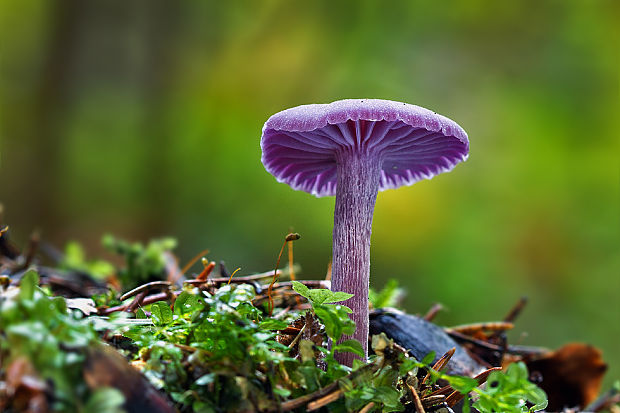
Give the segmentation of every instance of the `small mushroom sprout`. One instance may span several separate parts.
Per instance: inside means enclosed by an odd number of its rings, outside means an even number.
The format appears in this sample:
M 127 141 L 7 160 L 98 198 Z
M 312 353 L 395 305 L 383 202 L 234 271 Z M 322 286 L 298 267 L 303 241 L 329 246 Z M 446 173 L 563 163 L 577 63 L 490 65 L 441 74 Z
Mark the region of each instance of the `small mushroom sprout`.
M 359 340 L 367 356 L 368 342 L 368 296 L 370 269 L 370 244 L 373 213 L 378 191 L 408 185 L 451 170 L 468 156 L 469 144 L 466 132 L 450 119 L 418 106 L 393 101 L 374 99 L 346 99 L 327 104 L 302 105 L 282 111 L 270 117 L 264 125 L 261 139 L 262 161 L 267 171 L 294 189 L 304 191 L 319 197 L 336 195 L 333 233 L 332 290 L 355 294 L 344 303 L 353 310 L 352 317 L 356 324 L 356 330 L 352 338 Z M 350 366 L 354 357 L 351 353 L 338 354 L 340 362 Z

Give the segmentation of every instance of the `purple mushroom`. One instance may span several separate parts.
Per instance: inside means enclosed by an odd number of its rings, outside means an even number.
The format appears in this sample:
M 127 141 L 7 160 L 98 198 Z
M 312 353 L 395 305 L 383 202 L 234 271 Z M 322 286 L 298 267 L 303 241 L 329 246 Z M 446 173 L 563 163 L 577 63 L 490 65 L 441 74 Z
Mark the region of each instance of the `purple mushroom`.
M 279 181 L 319 197 L 336 195 L 333 236 L 332 290 L 355 294 L 345 303 L 353 310 L 352 317 L 357 327 L 352 337 L 360 341 L 367 356 L 368 338 L 368 297 L 370 266 L 370 243 L 373 212 L 378 191 L 413 184 L 422 179 L 429 179 L 438 174 L 449 171 L 468 156 L 469 144 L 466 132 L 450 119 L 418 106 L 393 101 L 374 99 L 348 99 L 326 104 L 303 105 L 282 111 L 270 117 L 264 125 L 261 141 L 262 161 L 266 169 Z M 351 353 L 338 354 L 340 362 L 350 366 L 354 357 Z

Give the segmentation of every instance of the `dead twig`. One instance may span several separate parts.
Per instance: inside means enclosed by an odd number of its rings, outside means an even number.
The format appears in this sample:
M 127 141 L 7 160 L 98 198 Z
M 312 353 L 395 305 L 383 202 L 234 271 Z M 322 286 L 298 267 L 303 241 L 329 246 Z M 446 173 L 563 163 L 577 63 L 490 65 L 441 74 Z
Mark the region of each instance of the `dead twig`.
M 468 342 L 491 351 L 503 351 L 504 349 L 503 347 L 480 340 L 469 336 L 457 331 L 449 329 L 446 329 L 446 331 L 449 335 L 455 339 L 460 342 Z
M 503 332 L 510 329 L 514 328 L 514 324 L 509 322 L 486 322 L 484 323 L 477 323 L 460 325 L 444 329 L 449 334 L 455 332 L 470 336 L 480 332 L 488 331 L 489 332 Z
M 165 292 L 163 293 L 159 293 L 147 296 L 142 300 L 142 305 L 148 305 L 154 303 L 158 301 L 162 301 L 168 299 L 171 295 L 174 297 L 178 296 L 182 291 L 175 291 L 169 293 Z M 113 314 L 113 313 L 126 310 L 130 304 L 125 304 L 117 306 L 106 308 L 99 310 L 99 315 L 103 316 Z
M 503 321 L 506 322 L 512 323 L 518 316 L 520 314 L 527 303 L 529 299 L 525 296 L 524 296 L 519 299 L 519 300 L 515 305 L 504 318 Z
M 375 405 L 375 403 L 374 402 L 370 402 L 359 411 L 359 413 L 368 413 Z
M 303 324 L 305 325 L 300 329 L 297 330 L 299 330 L 296 336 L 287 348 L 292 349 L 297 343 L 301 338 L 303 333 L 305 330 L 307 324 Z
M 446 403 L 451 407 L 455 406 L 459 402 L 466 396 L 458 391 L 454 391 L 446 397 Z M 488 377 L 492 372 L 501 370 L 501 367 L 495 367 L 488 369 L 474 377 L 478 384 L 480 386 L 485 383 Z
M 280 405 L 280 410 L 287 411 L 295 409 L 307 404 L 312 401 L 332 392 L 332 391 L 338 387 L 338 380 L 313 393 L 298 397 L 298 398 L 291 400 L 285 402 Z
M 298 398 L 284 402 L 279 406 L 281 411 L 289 411 L 298 408 L 332 393 L 339 387 L 339 379 L 322 388 L 313 393 L 298 397 Z M 372 375 L 381 367 L 373 363 L 361 367 L 340 379 L 348 379 L 353 381 L 355 377 L 366 373 L 369 371 Z
M 408 383 L 406 383 L 412 395 L 413 400 L 415 408 L 418 413 L 425 413 L 425 410 L 422 404 L 422 402 L 415 388 Z
M 148 292 L 148 291 L 156 288 L 167 289 L 171 287 L 171 282 L 167 281 L 154 281 L 142 285 L 131 290 L 121 296 L 119 300 L 123 301 L 139 293 L 143 292 Z
M 432 321 L 438 313 L 440 311 L 444 308 L 443 307 L 440 303 L 434 303 L 428 311 L 423 318 L 427 321 Z
M 206 275 L 204 279 L 198 277 L 193 280 L 187 280 L 183 283 L 194 285 L 198 285 L 206 283 L 222 284 L 228 281 L 229 277 L 206 278 Z M 239 283 L 261 280 L 273 276 L 273 271 L 268 273 L 262 273 L 245 276 L 237 277 L 232 281 Z M 278 277 L 284 273 L 280 269 L 277 273 Z M 209 273 L 211 272 L 213 268 L 209 268 Z M 215 267 L 215 263 L 213 262 L 213 267 Z M 209 262 L 209 267 L 211 264 Z
M 209 253 L 209 249 L 205 249 L 192 258 L 181 270 L 181 274 L 185 274 L 198 260 L 202 258 L 207 254 Z
M 602 395 L 596 400 L 586 407 L 585 411 L 592 412 L 600 412 L 608 410 L 613 411 L 612 409 L 616 404 L 620 404 L 620 391 L 612 389 L 608 391 Z
M 342 390 L 338 389 L 338 390 L 312 402 L 308 403 L 307 407 L 307 411 L 312 411 L 317 410 L 324 406 L 337 400 L 345 394 Z
M 127 307 L 124 311 L 133 313 L 140 305 L 143 299 L 146 297 L 147 292 L 146 290 L 138 293 L 135 298 Z

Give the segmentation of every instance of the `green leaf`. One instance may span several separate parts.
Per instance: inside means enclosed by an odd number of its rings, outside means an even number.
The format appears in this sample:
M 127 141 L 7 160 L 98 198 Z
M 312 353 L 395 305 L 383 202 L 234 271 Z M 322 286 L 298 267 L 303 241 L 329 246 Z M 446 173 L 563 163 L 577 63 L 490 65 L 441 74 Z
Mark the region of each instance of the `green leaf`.
M 309 291 L 310 291 L 308 287 L 301 283 L 297 281 L 292 281 L 292 286 L 294 291 L 295 291 L 303 297 L 310 299 Z
M 333 303 L 337 302 L 344 301 L 354 296 L 353 295 L 345 292 L 334 292 L 328 289 L 310 289 L 303 284 L 297 281 L 292 281 L 292 285 L 294 290 L 302 296 L 308 299 L 314 304 L 320 304 Z
M 39 278 L 37 273 L 33 270 L 29 270 L 22 277 L 20 284 L 19 300 L 32 300 L 34 296 L 34 292 L 39 284 Z
M 534 384 L 528 381 L 528 376 L 527 366 L 521 362 L 511 364 L 505 372 L 495 371 L 490 374 L 487 380 L 487 385 L 483 388 L 474 389 L 480 396 L 473 406 L 482 413 L 489 413 L 498 411 L 509 412 L 526 412 L 528 409 L 525 402 L 526 400 L 530 402 L 534 405 L 529 411 L 535 411 L 544 409 L 547 405 L 547 397 L 543 390 L 539 388 Z
M 333 346 L 333 350 L 341 352 L 350 352 L 363 357 L 365 356 L 363 348 L 360 342 L 354 339 L 351 339 L 343 341 L 343 342 Z
M 85 255 L 84 250 L 80 244 L 74 241 L 72 241 L 66 244 L 64 257 L 59 266 L 64 269 L 74 270 L 88 273 L 97 278 L 103 278 L 115 272 L 115 269 L 113 265 L 105 261 L 99 260 L 87 262 Z
M 436 356 L 436 352 L 435 351 L 431 351 L 422 359 L 421 364 L 428 366 L 430 366 L 433 362 L 434 361 Z
M 169 324 L 173 321 L 173 314 L 170 308 L 167 303 L 163 301 L 159 301 L 151 305 L 151 313 L 154 324 L 158 326 L 163 326 Z
M 142 308 L 138 308 L 138 310 L 136 312 L 136 319 L 146 319 L 148 318 L 145 313 L 143 309 Z
M 288 389 L 276 386 L 277 387 L 273 387 L 273 393 L 278 395 L 282 397 L 288 397 L 291 393 L 292 392 Z
M 327 289 L 313 289 L 309 290 L 310 300 L 315 304 L 322 304 L 338 302 L 346 300 L 354 296 L 353 295 L 345 292 L 334 292 Z
M 325 304 L 315 304 L 313 307 L 315 313 L 319 318 L 325 327 L 328 337 L 335 341 L 339 341 L 343 334 L 352 334 L 355 330 L 355 324 L 348 316 L 347 307 L 341 305 Z
M 320 370 L 314 365 L 303 365 L 297 368 L 296 373 L 301 380 L 304 387 L 308 393 L 312 393 L 320 388 L 319 374 Z
M 548 405 L 548 401 L 546 393 L 540 387 L 535 386 L 528 390 L 527 396 L 528 400 L 535 405 L 529 410 L 534 411 L 544 410 Z
M 176 298 L 173 309 L 174 308 L 173 312 L 177 315 L 181 315 L 185 314 L 192 313 L 200 307 L 199 298 L 195 295 L 184 291 Z
M 516 383 L 528 379 L 528 372 L 525 363 L 520 362 L 510 364 L 506 372 L 506 376 L 511 379 Z
M 398 282 L 394 279 L 390 279 L 381 291 L 376 292 L 371 289 L 369 292 L 369 300 L 372 304 L 373 308 L 392 307 L 396 306 L 399 297 L 403 295 L 403 289 L 398 286 Z
M 410 372 L 414 375 L 417 374 L 417 371 L 419 363 L 416 361 L 409 358 L 408 358 L 403 361 L 403 362 L 399 368 L 399 372 L 400 376 L 404 376 L 406 374 Z
M 352 314 L 353 312 L 354 311 L 350 308 L 344 305 L 340 304 L 339 306 L 338 304 L 339 309 L 343 312 L 347 314 Z
M 281 330 L 285 329 L 288 325 L 287 323 L 280 320 L 272 319 L 268 319 L 263 321 L 259 324 L 259 329 L 264 330 Z
M 331 293 L 332 292 L 326 289 L 312 289 L 310 290 L 309 291 L 309 297 L 310 301 L 314 304 L 322 304 L 326 302 L 329 298 Z
M 63 263 L 68 266 L 74 268 L 78 268 L 84 264 L 85 256 L 84 250 L 79 243 L 74 241 L 71 241 L 66 244 L 64 258 Z
M 462 409 L 462 413 L 470 413 L 471 410 L 470 401 L 468 397 L 465 397 Z
M 383 411 L 385 412 L 398 411 L 402 406 L 400 400 L 401 395 L 397 390 L 392 387 L 384 386 L 379 386 L 374 389 L 374 395 L 373 400 L 377 402 L 382 403 L 384 407 Z
M 96 389 L 88 400 L 83 411 L 87 412 L 108 413 L 120 413 L 124 412 L 122 406 L 126 400 L 123 395 L 118 389 L 107 387 Z
M 466 394 L 473 390 L 474 388 L 478 387 L 478 383 L 475 379 L 467 377 L 459 376 L 449 376 L 448 381 L 451 386 L 462 394 Z

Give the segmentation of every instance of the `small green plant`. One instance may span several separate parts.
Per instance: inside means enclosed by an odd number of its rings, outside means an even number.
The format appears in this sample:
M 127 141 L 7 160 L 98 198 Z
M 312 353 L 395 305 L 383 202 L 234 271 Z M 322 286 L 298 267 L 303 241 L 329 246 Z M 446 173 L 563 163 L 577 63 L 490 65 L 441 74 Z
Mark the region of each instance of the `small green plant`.
M 369 365 L 358 360 L 354 361 L 353 372 L 346 376 L 342 374 L 350 369 L 341 365 L 335 360 L 334 356 L 336 351 L 350 352 L 363 357 L 364 351 L 360 343 L 354 339 L 350 339 L 338 342 L 344 334 L 351 335 L 355 329 L 355 324 L 349 317 L 351 309 L 341 304 L 334 304 L 351 298 L 352 294 L 341 292 L 336 292 L 326 289 L 310 289 L 300 282 L 292 281 L 293 289 L 311 303 L 313 311 L 325 327 L 326 333 L 331 340 L 333 344 L 330 350 L 324 350 L 326 354 L 327 372 L 332 374 L 331 380 L 337 379 L 340 388 L 344 393 L 344 406 L 339 402 L 329 406 L 332 410 L 344 407 L 346 411 L 358 411 L 368 405 L 375 405 L 371 411 L 391 412 L 403 410 L 403 406 L 400 401 L 403 396 L 402 386 L 398 385 L 403 375 L 408 374 L 397 366 L 405 360 L 402 354 L 398 356 L 393 365 L 385 362 L 384 358 L 373 356 Z M 376 351 L 378 345 L 375 340 L 373 347 Z
M 111 251 L 124 257 L 125 261 L 125 268 L 117 270 L 117 275 L 126 290 L 146 282 L 164 279 L 165 277 L 166 254 L 175 248 L 177 244 L 176 240 L 172 238 L 165 238 L 152 240 L 145 246 L 140 243 L 130 243 L 126 241 L 117 239 L 110 235 L 105 235 L 102 240 L 104 247 Z
M 529 381 L 527 367 L 522 361 L 509 365 L 506 371 L 495 371 L 490 374 L 485 385 L 481 387 L 475 379 L 467 377 L 449 375 L 433 370 L 429 365 L 436 355 L 430 352 L 421 363 L 412 363 L 419 368 L 423 368 L 429 372 L 433 381 L 440 379 L 447 381 L 452 388 L 465 395 L 472 392 L 476 394 L 473 406 L 476 410 L 482 413 L 504 412 L 511 413 L 533 412 L 545 409 L 548 403 L 546 393 L 533 383 Z M 469 401 L 467 397 L 463 412 L 469 412 Z
M 62 260 L 58 266 L 62 269 L 77 271 L 86 273 L 98 279 L 103 279 L 115 273 L 115 267 L 110 263 L 103 260 L 86 260 L 86 255 L 82 246 L 78 243 L 73 241 L 68 243 L 65 247 L 64 255 Z
M 153 324 L 131 324 L 122 330 L 123 335 L 131 339 L 139 348 L 137 355 L 144 373 L 156 387 L 164 390 L 181 406 L 192 411 L 241 411 L 273 408 L 281 396 L 290 393 L 284 390 L 284 374 L 288 375 L 288 368 L 295 362 L 287 354 L 287 347 L 280 344 L 275 340 L 276 334 L 272 329 L 286 328 L 287 323 L 276 320 L 262 321 L 261 312 L 250 303 L 255 294 L 251 285 L 225 285 L 212 294 L 184 291 L 177 297 L 172 307 L 166 302 L 157 302 L 144 307 L 137 314 L 139 318 L 150 318 Z
M 546 407 L 545 393 L 528 380 L 527 368 L 521 363 L 512 364 L 505 372 L 493 372 L 483 388 L 472 378 L 448 375 L 430 368 L 436 354 L 428 354 L 421 362 L 409 357 L 383 334 L 372 337 L 373 354 L 366 363 L 356 359 L 352 368 L 341 365 L 335 358 L 336 351 L 363 355 L 360 343 L 352 339 L 340 341 L 355 330 L 355 324 L 349 317 L 351 310 L 340 302 L 350 298 L 351 294 L 323 289 L 310 289 L 300 282 L 293 282 L 293 288 L 312 305 L 304 315 L 291 310 L 281 319 L 270 317 L 252 303 L 257 299 L 255 286 L 248 284 L 225 285 L 205 290 L 188 287 L 180 292 L 171 291 L 169 300 L 145 304 L 137 310 L 135 320 L 119 317 L 109 321 L 68 311 L 64 298 L 48 296 L 38 285 L 38 275 L 32 270 L 23 276 L 19 290 L 11 289 L 0 296 L 0 381 L 6 381 L 7 368 L 17 361 L 25 360 L 32 365 L 34 374 L 50 385 L 46 393 L 52 411 L 62 411 L 118 413 L 123 405 L 124 395 L 117 390 L 106 387 L 92 389 L 85 383 L 83 375 L 87 349 L 102 344 L 101 332 L 107 340 L 119 333 L 124 336 L 123 352 L 156 388 L 167 394 L 181 411 L 219 412 L 295 410 L 300 411 L 323 399 L 327 391 L 339 396 L 320 406 L 331 412 L 385 412 L 402 411 L 412 403 L 409 385 L 429 373 L 431 386 L 422 387 L 420 397 L 427 397 L 438 387 L 431 385 L 441 378 L 466 397 L 466 409 L 471 405 L 482 413 L 536 411 Z M 283 341 L 284 332 L 301 320 L 304 327 L 289 342 Z M 155 268 L 155 260 L 136 260 L 133 268 Z M 160 245 L 150 252 L 161 258 L 165 249 Z M 4 402 L 0 396 L 0 410 L 12 407 Z M 103 303 L 114 299 L 111 295 L 100 298 Z M 139 257 L 145 253 L 145 248 L 136 248 Z M 396 291 L 392 284 L 386 291 Z M 392 294 L 385 293 L 383 301 Z
M 255 295 L 252 285 L 223 285 L 211 294 L 190 290 L 181 292 L 172 305 L 163 301 L 144 306 L 136 315 L 151 323 L 130 323 L 121 329 L 122 334 L 131 340 L 139 349 L 136 355 L 139 366 L 154 385 L 167 392 L 178 405 L 190 411 L 260 411 L 278 408 L 278 404 L 309 394 L 334 383 L 342 387 L 352 389 L 343 399 L 329 404 L 330 411 L 356 411 L 359 400 L 376 403 L 389 411 L 395 411 L 402 407 L 399 401 L 400 392 L 393 389 L 394 371 L 386 367 L 377 375 L 378 367 L 372 366 L 373 370 L 358 364 L 359 372 L 352 373 L 350 368 L 340 365 L 334 358 L 335 351 L 348 351 L 361 354 L 361 346 L 356 340 L 347 340 L 328 349 L 307 339 L 298 340 L 299 358 L 290 357 L 291 347 L 277 342 L 278 330 L 285 330 L 295 315 L 285 321 L 265 317 L 262 311 L 251 304 Z M 313 312 L 323 324 L 327 337 L 335 343 L 344 335 L 353 333 L 354 324 L 348 317 L 350 310 L 337 302 L 350 298 L 350 294 L 333 292 L 320 289 L 310 290 L 300 283 L 295 283 L 295 288 L 312 303 Z M 354 379 L 345 378 L 354 373 Z
M 345 292 L 336 292 L 326 289 L 310 289 L 300 282 L 292 281 L 293 289 L 299 294 L 307 299 L 311 303 L 313 311 L 323 324 L 325 328 L 327 336 L 335 343 L 339 341 L 343 335 L 351 335 L 355 330 L 355 323 L 347 316 L 352 312 L 350 308 L 341 304 L 333 304 L 350 299 L 353 295 Z M 328 358 L 333 357 L 335 351 L 351 352 L 360 356 L 364 354 L 361 344 L 356 340 L 350 339 L 334 345 L 328 354 Z
M 482 413 L 503 412 L 515 413 L 520 412 L 531 412 L 543 410 L 547 407 L 547 397 L 544 391 L 534 384 L 529 381 L 527 366 L 522 362 L 510 364 L 505 372 L 498 371 L 491 373 L 487 381 L 487 385 L 483 389 L 479 388 L 474 389 L 479 398 L 472 406 Z
M 86 350 L 99 342 L 98 336 L 92 324 L 77 313 L 69 312 L 63 297 L 50 297 L 38 286 L 39 278 L 36 272 L 30 270 L 22 276 L 19 292 L 16 296 L 0 296 L 0 358 L 3 368 L 10 370 L 12 364 L 22 361 L 31 365 L 38 378 L 54 384 L 44 390 L 51 393 L 52 403 L 50 407 L 52 411 L 62 411 L 85 412 L 100 411 L 108 413 L 116 412 L 124 401 L 122 394 L 115 389 L 103 388 L 91 391 L 83 380 L 82 371 Z M 11 407 L 3 404 L 8 401 L 0 397 L 0 408 L 3 412 Z
M 404 290 L 399 286 L 398 282 L 394 279 L 389 279 L 386 284 L 380 291 L 376 291 L 371 288 L 369 291 L 369 300 L 373 308 L 393 307 L 397 306 L 399 301 L 404 294 Z

